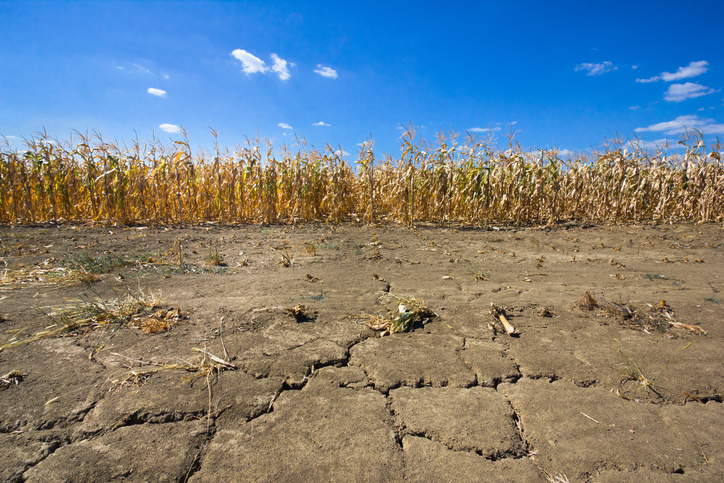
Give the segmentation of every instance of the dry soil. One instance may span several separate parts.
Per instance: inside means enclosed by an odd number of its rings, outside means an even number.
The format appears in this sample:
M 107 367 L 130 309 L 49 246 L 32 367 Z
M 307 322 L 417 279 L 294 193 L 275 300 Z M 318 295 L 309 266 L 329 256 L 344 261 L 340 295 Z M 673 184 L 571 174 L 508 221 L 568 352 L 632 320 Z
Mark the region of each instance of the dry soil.
M 0 481 L 74 482 L 129 481 L 441 482 L 458 481 L 684 482 L 724 480 L 724 373 L 723 348 L 724 233 L 720 225 L 667 225 L 601 226 L 562 224 L 550 228 L 329 225 L 273 226 L 115 227 L 65 224 L 28 227 L 1 226 L 0 345 L 41 335 L 40 339 L 0 351 L 0 376 L 8 376 L 0 395 Z M 42 335 L 67 323 L 59 308 L 124 299 L 129 295 L 161 297 L 158 310 L 180 309 L 181 318 L 150 334 L 130 322 L 98 324 L 48 338 Z M 60 286 L 49 271 L 81 258 L 138 260 L 139 264 L 116 267 L 91 283 Z M 406 332 L 383 336 L 367 327 L 370 315 L 395 317 L 400 299 L 421 298 L 431 313 Z M 511 337 L 490 313 L 491 302 L 503 309 L 517 333 Z M 576 303 L 587 290 L 599 305 Z M 220 267 L 206 264 L 216 252 L 224 259 Z M 300 303 L 306 314 L 295 318 L 289 309 Z

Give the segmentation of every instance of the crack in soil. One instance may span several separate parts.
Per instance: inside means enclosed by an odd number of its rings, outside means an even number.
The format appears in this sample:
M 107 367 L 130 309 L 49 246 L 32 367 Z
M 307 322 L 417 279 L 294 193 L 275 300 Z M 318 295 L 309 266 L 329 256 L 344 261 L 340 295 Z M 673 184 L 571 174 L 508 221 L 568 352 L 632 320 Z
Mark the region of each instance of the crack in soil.
M 93 401 L 87 406 L 67 416 L 48 420 L 39 420 L 34 426 L 33 423 L 26 420 L 21 421 L 17 420 L 13 426 L 8 425 L 0 427 L 0 434 L 8 434 L 19 430 L 19 428 L 30 425 L 29 429 L 22 431 L 40 431 L 53 429 L 57 427 L 64 428 L 74 423 L 82 422 L 90 411 L 94 408 L 98 401 Z
M 23 462 L 25 468 L 22 472 L 19 479 L 15 481 L 19 482 L 27 480 L 24 476 L 27 471 L 36 466 L 53 454 L 60 448 L 73 442 L 66 436 L 55 436 L 50 438 L 50 441 L 39 437 L 36 441 L 47 443 L 50 443 L 48 447 L 48 453 L 41 456 L 37 461 Z

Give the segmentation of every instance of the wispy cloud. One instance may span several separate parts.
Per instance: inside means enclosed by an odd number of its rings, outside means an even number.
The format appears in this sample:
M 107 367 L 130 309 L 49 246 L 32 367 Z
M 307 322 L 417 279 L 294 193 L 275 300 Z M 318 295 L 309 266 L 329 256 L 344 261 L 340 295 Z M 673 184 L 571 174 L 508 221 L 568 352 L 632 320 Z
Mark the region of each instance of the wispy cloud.
M 641 107 L 637 105 L 635 106 L 630 106 L 629 109 L 632 110 L 636 110 L 640 108 Z
M 341 157 L 344 156 L 349 156 L 350 154 L 350 153 L 340 149 L 340 150 L 335 151 L 334 154 Z
M 146 91 L 150 94 L 160 97 L 164 97 L 168 94 L 165 90 L 154 88 L 150 88 Z
M 699 61 L 695 62 L 691 62 L 687 67 L 679 67 L 675 73 L 663 72 L 659 75 L 646 79 L 636 79 L 636 82 L 647 83 L 663 80 L 667 82 L 688 78 L 695 77 L 704 73 L 708 70 L 707 66 L 709 65 L 707 61 Z
M 671 84 L 668 89 L 664 98 L 665 100 L 675 102 L 680 102 L 686 99 L 699 97 L 717 92 L 717 90 L 695 83 L 688 82 L 683 84 Z
M 655 150 L 667 148 L 670 149 L 677 149 L 678 147 L 677 143 L 673 142 L 669 139 L 660 139 L 652 141 L 647 141 L 639 139 L 637 140 L 632 140 L 628 141 L 624 147 L 631 149 L 635 149 L 639 148 L 644 149 L 655 149 Z
M 663 132 L 667 135 L 675 135 L 683 133 L 687 129 L 695 128 L 709 134 L 724 134 L 724 124 L 717 124 L 714 119 L 702 119 L 695 115 L 687 115 L 678 117 L 672 121 L 663 122 L 651 125 L 647 127 L 640 127 L 635 129 L 635 132 Z
M 485 128 L 479 127 L 475 127 L 467 129 L 467 131 L 477 133 L 493 131 L 500 131 L 502 127 L 496 126 L 496 127 L 489 128 L 491 127 Z
M 291 76 L 288 69 L 288 64 L 286 60 L 280 58 L 276 54 L 272 53 L 271 57 L 274 63 L 271 70 L 279 75 L 280 80 L 284 81 L 288 80 Z
M 293 127 L 290 125 L 286 123 L 280 123 L 277 125 L 283 129 L 288 130 L 293 130 Z
M 180 133 L 181 131 L 181 127 L 177 125 L 164 123 L 164 124 L 159 125 L 159 128 L 168 133 Z
M 280 80 L 284 81 L 288 80 L 291 76 L 288 68 L 295 65 L 279 57 L 277 54 L 273 53 L 270 56 L 273 62 L 272 68 L 268 67 L 264 61 L 250 53 L 242 49 L 236 49 L 230 54 L 242 63 L 242 70 L 248 75 L 256 73 L 260 73 L 264 74 L 271 71 L 278 74 Z
M 325 67 L 320 64 L 317 65 L 318 69 L 315 69 L 314 72 L 324 77 L 335 79 L 337 79 L 338 75 L 337 71 L 329 67 Z
M 136 63 L 124 63 L 124 66 L 118 66 L 116 68 L 129 74 L 137 74 L 152 75 L 156 75 L 152 71 L 145 67 Z
M 586 75 L 593 76 L 599 76 L 607 72 L 613 71 L 618 69 L 618 67 L 614 66 L 612 62 L 606 61 L 602 63 L 583 63 L 579 64 L 575 67 L 575 71 L 579 71 L 584 70 L 588 71 Z
M 328 127 L 331 125 L 326 123 L 325 123 L 321 121 L 320 122 L 314 123 L 313 126 L 324 126 Z

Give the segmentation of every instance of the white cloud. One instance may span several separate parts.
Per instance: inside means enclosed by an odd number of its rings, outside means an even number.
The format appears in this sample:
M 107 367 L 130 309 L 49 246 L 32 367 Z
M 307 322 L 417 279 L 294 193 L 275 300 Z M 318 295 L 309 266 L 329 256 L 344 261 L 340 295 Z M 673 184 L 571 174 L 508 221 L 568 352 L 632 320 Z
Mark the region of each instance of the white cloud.
M 476 127 L 467 129 L 467 131 L 472 132 L 480 133 L 483 132 L 496 131 L 500 131 L 502 127 L 497 126 L 496 127 L 490 128 L 486 128 Z
M 695 62 L 691 62 L 687 67 L 679 67 L 675 73 L 664 72 L 657 76 L 652 77 L 648 79 L 636 79 L 636 82 L 645 83 L 656 82 L 654 81 L 662 80 L 669 82 L 697 76 L 704 73 L 708 70 L 707 66 L 709 65 L 707 61 L 699 61 Z
M 236 49 L 230 54 L 243 63 L 242 64 L 243 70 L 246 74 L 260 73 L 264 73 L 269 70 L 264 61 L 250 53 L 242 49 Z
M 125 66 L 117 66 L 118 69 L 132 75 L 136 74 L 149 75 L 156 75 L 147 68 L 141 65 L 134 63 L 125 63 L 124 62 Z
M 284 81 L 288 80 L 291 76 L 287 66 L 288 64 L 286 60 L 280 58 L 276 54 L 272 53 L 271 57 L 274 63 L 271 69 L 274 72 L 278 73 L 280 80 Z M 295 64 L 291 64 L 292 66 Z
M 181 127 L 177 125 L 169 124 L 164 123 L 164 124 L 159 125 L 159 128 L 168 133 L 180 133 L 181 131 Z
M 329 127 L 330 125 L 325 123 L 321 121 L 317 123 L 312 124 L 314 125 L 312 126 L 324 126 Z
M 146 91 L 150 94 L 160 97 L 165 97 L 167 93 L 165 90 L 158 89 L 154 88 L 150 88 Z
M 684 132 L 685 128 L 690 129 L 695 128 L 709 134 L 724 134 L 724 124 L 716 124 L 713 119 L 702 119 L 695 115 L 678 116 L 675 120 L 671 121 L 654 124 L 650 126 L 636 128 L 634 132 L 656 132 L 665 131 L 665 135 L 676 135 Z
M 688 82 L 683 84 L 671 84 L 668 89 L 664 98 L 668 101 L 679 102 L 686 99 L 699 97 L 717 92 L 717 90 L 695 83 Z
M 678 145 L 670 140 L 666 139 L 662 139 L 651 141 L 647 141 L 639 139 L 634 141 L 628 141 L 624 147 L 630 149 L 635 149 L 639 148 L 644 149 L 656 149 L 656 150 L 665 148 L 668 146 L 669 149 L 677 149 Z
M 704 73 L 707 71 L 708 61 L 699 61 L 697 62 L 692 62 L 686 67 L 681 67 L 674 73 L 663 72 L 661 75 L 664 81 L 669 82 L 686 78 L 694 77 Z
M 343 150 L 338 150 L 333 153 L 337 155 L 338 156 L 348 156 L 351 154 Z
M 640 106 L 636 105 L 638 106 L 630 106 L 629 109 L 632 110 L 636 110 L 640 108 Z
M 656 81 L 661 79 L 661 77 L 659 76 L 654 76 L 654 77 L 647 79 L 636 79 L 635 81 L 639 83 L 648 83 Z
M 630 67 L 634 70 L 638 69 L 639 65 L 633 65 Z
M 611 63 L 611 62 L 607 61 L 601 63 L 585 63 L 579 64 L 575 67 L 575 71 L 586 70 L 589 72 L 585 75 L 593 76 L 597 76 L 610 71 L 619 69 Z
M 171 78 L 170 77 L 168 74 L 163 74 L 163 78 L 167 80 Z
M 277 54 L 273 53 L 270 56 L 273 62 L 272 68 L 268 67 L 264 61 L 250 53 L 242 49 L 236 49 L 230 54 L 242 63 L 242 69 L 247 75 L 256 73 L 260 73 L 264 74 L 270 71 L 278 74 L 280 80 L 284 81 L 288 80 L 291 76 L 288 68 L 295 65 L 279 57 Z
M 314 72 L 324 77 L 335 79 L 337 79 L 338 75 L 337 71 L 329 67 L 324 67 L 320 64 L 317 65 L 318 69 L 315 69 Z
M 289 130 L 293 130 L 293 127 L 286 123 L 280 123 L 277 125 L 283 129 Z

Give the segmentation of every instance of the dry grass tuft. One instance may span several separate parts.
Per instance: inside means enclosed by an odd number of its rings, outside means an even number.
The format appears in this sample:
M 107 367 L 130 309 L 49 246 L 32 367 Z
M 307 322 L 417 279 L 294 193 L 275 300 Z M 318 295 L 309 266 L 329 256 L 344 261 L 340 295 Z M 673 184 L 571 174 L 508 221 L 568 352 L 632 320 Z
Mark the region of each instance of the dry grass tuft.
M 656 384 L 659 379 L 668 368 L 668 367 L 681 353 L 692 345 L 690 341 L 680 352 L 676 354 L 668 361 L 660 372 L 653 378 L 648 377 L 644 372 L 645 368 L 641 366 L 631 357 L 623 351 L 622 347 L 616 348 L 616 352 L 620 354 L 625 360 L 624 366 L 621 373 L 622 378 L 616 391 L 617 395 L 625 399 L 637 402 L 641 402 L 640 393 L 643 390 L 648 400 L 652 402 L 661 403 L 667 402 L 672 398 L 672 393 L 666 389 Z
M 599 307 L 598 303 L 594 296 L 591 292 L 587 291 L 582 294 L 574 305 L 581 310 L 585 310 L 590 311 L 594 309 Z
M 161 309 L 146 317 L 137 318 L 133 319 L 131 326 L 141 330 L 141 332 L 148 335 L 163 332 L 170 330 L 172 326 L 180 323 L 183 319 L 180 309 L 176 308 L 177 309 Z
M 553 317 L 554 313 L 551 311 L 549 307 L 545 306 L 541 306 L 534 312 L 540 317 Z
M 296 306 L 292 307 L 283 307 L 287 312 L 289 316 L 295 318 L 297 322 L 308 320 L 311 318 L 306 306 L 300 303 L 299 302 Z
M 218 267 L 224 265 L 223 256 L 219 254 L 218 249 L 215 247 L 209 248 L 209 249 L 205 258 L 205 262 L 207 265 L 214 266 Z
M 14 337 L 4 345 L 0 346 L 0 352 L 21 345 L 42 339 L 61 336 L 70 333 L 84 335 L 101 328 L 105 329 L 114 326 L 127 326 L 136 328 L 147 334 L 152 334 L 169 330 L 172 326 L 182 321 L 183 317 L 179 309 L 161 309 L 162 301 L 152 293 L 148 296 L 142 293 L 138 297 L 130 294 L 123 300 L 92 300 L 84 295 L 70 307 L 55 310 L 47 315 L 55 322 L 45 329 L 25 339 L 18 339 Z
M 286 249 L 284 249 L 281 254 L 281 259 L 278 263 L 284 267 L 291 267 L 294 263 L 294 259 L 292 253 L 290 252 Z

